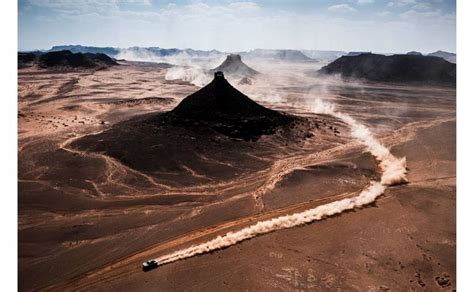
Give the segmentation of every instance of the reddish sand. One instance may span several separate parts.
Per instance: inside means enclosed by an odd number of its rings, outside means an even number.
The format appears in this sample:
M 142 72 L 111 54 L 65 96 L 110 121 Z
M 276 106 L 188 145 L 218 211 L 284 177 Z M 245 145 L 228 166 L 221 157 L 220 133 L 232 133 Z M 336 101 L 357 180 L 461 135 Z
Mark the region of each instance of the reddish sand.
M 318 120 L 321 126 L 311 137 L 282 142 L 283 136 L 264 136 L 256 142 L 219 138 L 212 148 L 192 134 L 161 133 L 155 145 L 165 144 L 161 169 L 136 169 L 126 161 L 78 147 L 75 143 L 82 137 L 106 131 L 118 123 L 150 113 L 170 110 L 183 98 L 199 88 L 188 83 L 165 80 L 166 69 L 157 65 L 142 63 L 126 63 L 121 66 L 99 71 L 54 72 L 28 68 L 19 71 L 19 290 L 41 289 L 129 290 L 258 290 L 432 290 L 456 288 L 455 155 L 455 90 L 444 88 L 375 84 L 345 83 L 335 80 L 321 81 L 305 75 L 308 66 L 284 65 L 269 69 L 258 65 L 248 64 L 263 73 L 251 84 L 235 87 L 269 107 Z M 347 126 L 335 118 L 310 114 L 299 105 L 317 96 L 337 104 L 340 110 L 365 123 L 396 156 L 407 156 L 410 184 L 390 188 L 373 206 L 293 229 L 277 231 L 219 251 L 166 265 L 147 273 L 141 271 L 141 262 L 265 219 L 302 210 L 355 194 L 379 175 L 373 159 L 349 134 Z M 116 138 L 119 145 L 128 137 Z M 173 147 L 190 148 L 186 152 Z M 175 159 L 163 159 L 179 153 Z

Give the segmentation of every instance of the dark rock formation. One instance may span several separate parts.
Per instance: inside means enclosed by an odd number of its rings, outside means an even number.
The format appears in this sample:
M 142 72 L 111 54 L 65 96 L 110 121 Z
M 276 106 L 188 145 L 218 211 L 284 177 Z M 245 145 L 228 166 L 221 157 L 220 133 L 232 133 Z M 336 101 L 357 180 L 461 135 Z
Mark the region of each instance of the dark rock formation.
M 260 73 L 251 68 L 243 62 L 240 55 L 234 54 L 229 54 L 223 63 L 216 68 L 212 69 L 210 73 L 221 72 L 227 75 L 232 77 L 243 78 L 248 77 L 252 77 Z
M 23 68 L 33 64 L 33 63 L 37 61 L 38 55 L 38 53 L 36 52 L 18 52 L 18 68 Z
M 187 97 L 174 109 L 166 115 L 173 125 L 178 125 L 186 127 L 209 127 L 218 132 L 225 135 L 236 138 L 242 138 L 246 140 L 254 140 L 264 134 L 272 134 L 278 127 L 289 123 L 296 118 L 264 107 L 255 102 L 230 85 L 225 78 L 223 73 L 219 71 L 215 73 L 215 79 L 209 84 L 193 94 Z
M 391 82 L 407 82 L 454 86 L 456 82 L 456 65 L 448 62 L 442 58 L 436 57 L 413 55 L 399 55 L 387 56 L 375 54 L 363 54 L 356 56 L 344 56 L 327 65 L 317 72 L 320 74 L 339 74 L 343 77 L 348 78 L 358 78 L 372 81 Z
M 109 129 L 98 134 L 81 137 L 70 146 L 87 151 L 91 151 L 107 155 L 134 169 L 142 171 L 159 172 L 159 177 L 172 177 L 175 182 L 185 185 L 209 180 L 194 176 L 188 169 L 201 173 L 214 180 L 228 179 L 247 172 L 268 167 L 268 160 L 255 159 L 254 156 L 266 156 L 291 144 L 295 145 L 312 136 L 316 121 L 301 117 L 292 116 L 263 107 L 235 89 L 227 82 L 222 73 L 216 72 L 214 80 L 202 89 L 187 97 L 172 111 L 146 114 L 115 124 Z M 270 135 L 265 139 L 260 139 L 262 135 Z
M 45 53 L 39 56 L 39 63 L 40 67 L 47 68 L 55 67 L 58 68 L 98 68 L 111 66 L 119 64 L 105 54 L 99 53 L 95 54 L 91 53 L 73 53 L 67 50 L 63 51 L 57 51 Z

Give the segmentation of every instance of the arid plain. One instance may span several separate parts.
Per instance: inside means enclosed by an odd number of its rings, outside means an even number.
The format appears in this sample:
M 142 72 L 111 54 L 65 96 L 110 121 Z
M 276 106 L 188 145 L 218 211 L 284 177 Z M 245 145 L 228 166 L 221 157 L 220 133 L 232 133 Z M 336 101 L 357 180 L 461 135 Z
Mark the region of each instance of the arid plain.
M 99 290 L 221 291 L 237 289 L 254 291 L 277 290 L 333 290 L 393 291 L 452 289 L 456 288 L 456 166 L 456 94 L 453 88 L 443 87 L 348 81 L 320 78 L 311 73 L 322 65 L 313 63 L 248 64 L 262 74 L 248 85 L 229 80 L 232 85 L 264 106 L 299 116 L 310 117 L 314 123 L 309 129 L 296 124 L 291 135 L 282 131 L 251 142 L 214 133 L 165 128 L 140 136 L 141 128 L 132 126 L 140 119 L 173 109 L 181 100 L 200 88 L 183 80 L 166 80 L 168 64 L 122 62 L 105 70 L 54 71 L 30 67 L 19 70 L 18 124 L 19 172 L 19 290 Z M 381 175 L 377 165 L 364 146 L 352 138 L 345 123 L 331 116 L 314 114 L 306 109 L 316 99 L 322 99 L 366 125 L 393 154 L 407 159 L 409 183 L 391 187 L 372 205 L 300 227 L 273 232 L 217 251 L 164 265 L 145 274 L 141 269 L 142 262 L 250 225 L 259 221 L 304 210 L 356 194 Z

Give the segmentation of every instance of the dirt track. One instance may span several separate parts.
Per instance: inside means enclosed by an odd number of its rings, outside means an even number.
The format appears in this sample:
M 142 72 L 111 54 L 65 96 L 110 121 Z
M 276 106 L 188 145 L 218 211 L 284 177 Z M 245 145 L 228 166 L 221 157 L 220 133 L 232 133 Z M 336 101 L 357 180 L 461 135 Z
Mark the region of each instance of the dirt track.
M 86 290 L 99 284 L 101 285 L 109 281 L 116 280 L 126 275 L 142 273 L 140 268 L 142 262 L 161 254 L 175 250 L 194 243 L 199 243 L 222 234 L 245 227 L 260 221 L 269 219 L 288 214 L 299 212 L 330 202 L 354 196 L 354 193 L 349 193 L 302 203 L 296 205 L 270 211 L 249 217 L 223 223 L 216 226 L 212 226 L 198 230 L 193 231 L 175 238 L 150 247 L 144 250 L 99 269 L 89 272 L 85 275 L 60 283 L 47 287 L 44 289 L 54 291 L 66 289 L 82 290 Z

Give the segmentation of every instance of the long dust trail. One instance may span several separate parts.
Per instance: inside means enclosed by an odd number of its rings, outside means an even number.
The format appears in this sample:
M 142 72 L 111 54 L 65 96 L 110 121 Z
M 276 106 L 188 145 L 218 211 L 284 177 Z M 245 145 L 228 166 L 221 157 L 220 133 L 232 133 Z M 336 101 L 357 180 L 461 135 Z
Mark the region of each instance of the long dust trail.
M 326 204 L 298 213 L 283 216 L 259 222 L 255 224 L 237 231 L 231 232 L 206 242 L 183 249 L 174 252 L 156 259 L 161 264 L 169 263 L 227 247 L 257 236 L 278 230 L 295 227 L 319 220 L 351 209 L 360 208 L 373 202 L 381 195 L 382 195 L 388 186 L 397 184 L 407 182 L 406 159 L 393 156 L 388 149 L 377 140 L 366 126 L 360 123 L 347 114 L 336 111 L 334 105 L 325 102 L 317 98 L 309 107 L 312 113 L 328 114 L 340 119 L 350 126 L 352 136 L 366 146 L 367 150 L 374 156 L 381 170 L 381 176 L 380 181 L 373 181 L 362 191 L 357 196 L 336 201 Z

